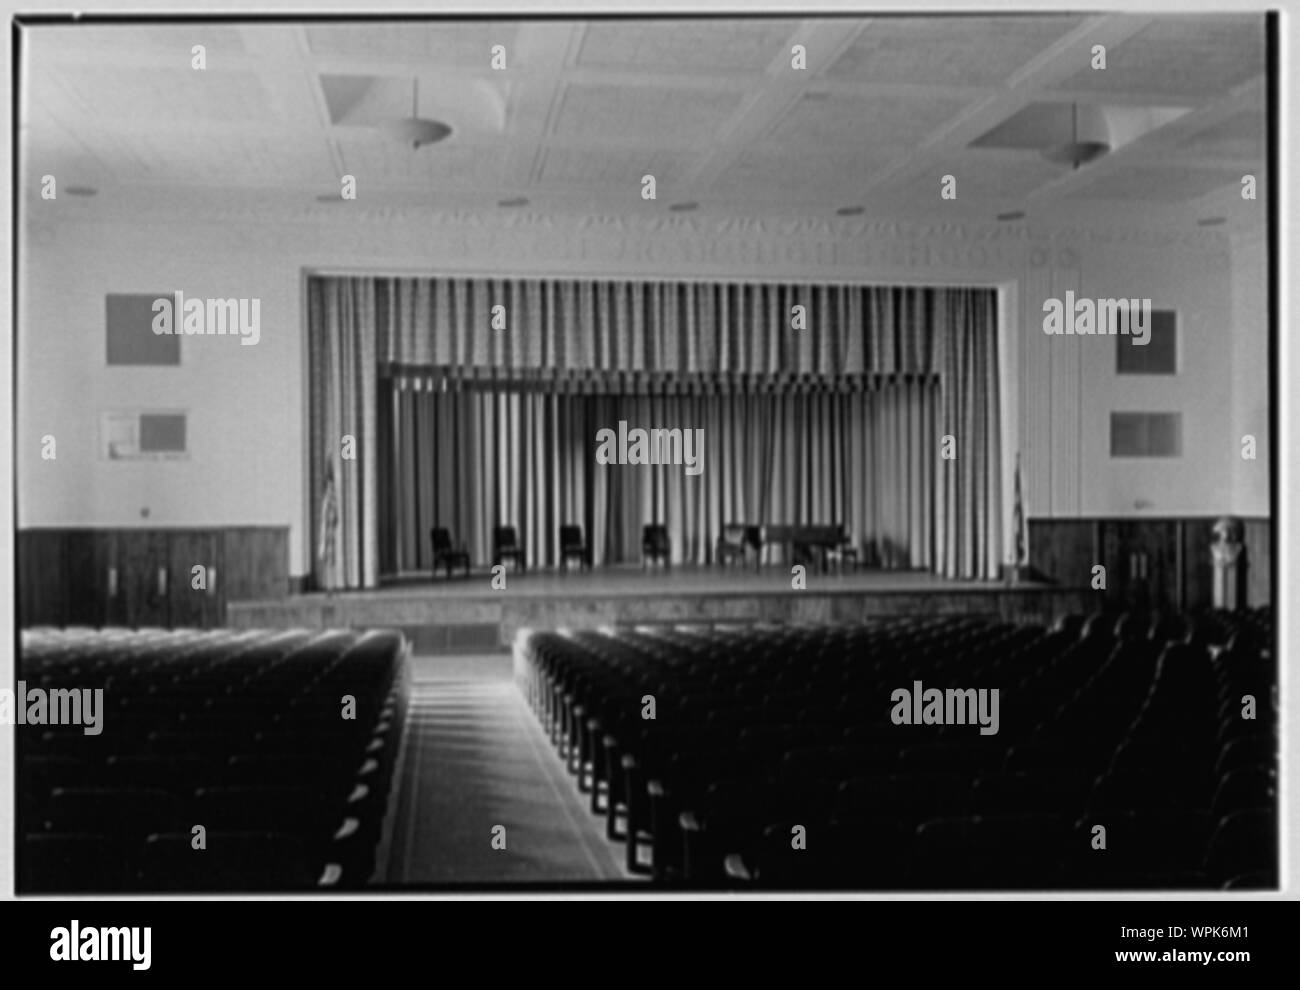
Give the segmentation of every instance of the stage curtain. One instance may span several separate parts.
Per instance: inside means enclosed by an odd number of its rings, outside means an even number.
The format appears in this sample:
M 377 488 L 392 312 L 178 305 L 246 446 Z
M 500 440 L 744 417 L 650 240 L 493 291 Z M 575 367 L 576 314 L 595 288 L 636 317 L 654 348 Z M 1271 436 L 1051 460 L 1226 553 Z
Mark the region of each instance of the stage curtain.
M 890 383 L 912 376 L 937 376 L 939 393 L 934 446 L 912 446 L 908 457 L 928 456 L 934 495 L 932 569 L 947 577 L 997 577 L 1000 560 L 1000 490 L 996 310 L 995 291 L 977 288 L 883 287 L 773 283 L 640 282 L 562 279 L 329 277 L 310 278 L 309 345 L 312 350 L 312 393 L 335 389 L 335 397 L 320 407 L 347 406 L 346 397 L 364 394 L 378 377 L 411 383 L 435 379 L 435 369 L 448 369 L 453 387 L 461 380 L 531 388 L 541 394 L 607 394 L 624 386 L 647 401 L 668 382 L 697 399 L 765 391 L 790 397 L 824 388 L 834 395 L 886 392 Z M 346 586 L 370 586 L 365 533 L 379 528 L 379 506 L 367 497 L 374 482 L 369 460 L 362 467 L 364 481 L 340 489 L 345 534 L 356 526 L 359 569 L 343 569 Z M 367 302 L 349 309 L 356 322 L 371 321 L 346 350 L 329 340 L 341 321 L 318 328 L 318 317 L 356 298 Z M 513 419 L 483 410 L 478 415 L 511 431 L 498 441 L 541 444 L 546 434 L 537 417 Z M 670 495 L 650 480 L 642 502 L 594 506 L 591 512 L 659 511 L 649 494 Z M 503 490 L 523 501 L 525 514 L 541 495 L 540 487 L 514 481 Z M 313 463 L 311 498 L 315 518 L 328 476 Z M 938 459 L 937 438 L 951 435 L 955 459 Z M 617 524 L 638 527 L 651 517 L 622 520 Z M 313 441 L 313 459 L 324 456 Z M 459 433 L 445 442 L 465 443 Z M 871 500 L 873 488 L 857 497 Z
M 931 314 L 914 316 L 914 326 L 945 327 L 945 332 L 929 332 L 937 352 L 933 363 L 942 384 L 941 421 L 944 433 L 954 435 L 956 459 L 945 461 L 937 477 L 939 488 L 936 517 L 940 573 L 947 577 L 999 577 L 1001 559 L 1001 481 L 996 296 L 992 290 L 935 291 Z
M 312 515 L 312 572 L 316 586 L 323 589 L 369 587 L 378 584 L 379 531 L 376 428 L 377 416 L 375 343 L 375 283 L 365 279 L 311 279 L 308 287 L 309 379 L 310 508 Z
M 931 569 L 936 558 L 934 518 L 939 388 L 933 380 L 916 379 L 873 392 L 842 393 L 619 396 L 476 389 L 433 391 L 380 382 L 382 514 L 381 567 L 389 575 L 426 570 L 431 566 L 430 528 L 447 526 L 480 566 L 491 561 L 493 527 L 515 525 L 531 566 L 558 565 L 558 531 L 563 523 L 581 524 L 597 564 L 639 562 L 643 524 L 662 521 L 669 529 L 675 562 L 713 563 L 717 537 L 726 523 L 842 523 L 873 565 Z M 703 430 L 699 474 L 688 474 L 685 465 L 598 464 L 596 454 L 599 430 L 618 431 L 620 419 L 632 427 Z

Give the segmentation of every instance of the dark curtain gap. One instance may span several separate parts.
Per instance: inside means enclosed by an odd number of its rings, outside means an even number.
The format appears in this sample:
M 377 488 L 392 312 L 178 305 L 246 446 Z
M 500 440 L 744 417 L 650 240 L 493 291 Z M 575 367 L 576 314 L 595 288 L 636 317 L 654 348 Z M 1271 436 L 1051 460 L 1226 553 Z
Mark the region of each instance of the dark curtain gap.
M 872 392 L 671 396 L 617 396 L 486 389 L 435 391 L 404 388 L 379 380 L 379 483 L 385 521 L 381 529 L 380 570 L 387 576 L 426 571 L 432 566 L 430 529 L 446 526 L 480 566 L 491 561 L 494 526 L 515 526 L 531 566 L 558 566 L 558 533 L 563 524 L 581 525 L 598 565 L 639 562 L 643 524 L 655 522 L 668 526 L 675 560 L 711 564 L 721 527 L 730 523 L 843 524 L 868 561 L 887 568 L 933 568 L 935 557 L 933 466 L 938 455 L 937 384 L 921 379 Z M 618 432 L 620 420 L 632 429 L 703 430 L 696 475 L 684 464 L 599 464 L 596 456 L 601 429 Z

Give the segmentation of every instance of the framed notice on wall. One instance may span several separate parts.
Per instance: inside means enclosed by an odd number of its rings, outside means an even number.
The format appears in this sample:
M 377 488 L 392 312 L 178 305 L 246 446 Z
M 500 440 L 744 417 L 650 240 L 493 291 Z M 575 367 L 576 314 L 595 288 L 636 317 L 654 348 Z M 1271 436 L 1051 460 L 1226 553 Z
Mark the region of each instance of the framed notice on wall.
M 101 459 L 122 461 L 139 460 L 168 460 L 187 459 L 187 410 L 114 410 L 101 413 L 100 440 Z

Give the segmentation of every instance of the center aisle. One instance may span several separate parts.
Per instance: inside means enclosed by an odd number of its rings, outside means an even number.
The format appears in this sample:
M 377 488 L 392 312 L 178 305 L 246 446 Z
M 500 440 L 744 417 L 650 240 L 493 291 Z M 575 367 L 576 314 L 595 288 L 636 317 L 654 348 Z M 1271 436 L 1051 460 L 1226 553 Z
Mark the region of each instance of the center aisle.
M 621 865 L 620 850 L 605 839 L 602 820 L 589 812 L 586 795 L 581 794 L 513 683 L 509 656 L 414 658 L 405 752 L 386 883 L 397 885 L 432 886 L 475 884 L 583 883 L 631 879 Z M 494 847 L 494 827 L 504 826 L 504 849 Z

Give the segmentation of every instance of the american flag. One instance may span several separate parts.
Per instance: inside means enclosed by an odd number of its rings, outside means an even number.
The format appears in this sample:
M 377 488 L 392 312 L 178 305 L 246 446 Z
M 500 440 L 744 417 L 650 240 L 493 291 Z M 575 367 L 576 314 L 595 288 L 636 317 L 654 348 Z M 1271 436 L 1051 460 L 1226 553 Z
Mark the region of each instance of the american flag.
M 1021 484 L 1020 463 L 1020 457 L 1017 452 L 1014 479 L 1014 499 L 1013 522 L 1015 538 L 1015 555 L 1014 564 L 1018 567 L 1023 566 L 1026 560 L 1026 538 Z
M 334 573 L 336 537 L 339 520 L 338 502 L 336 489 L 333 458 L 329 457 L 327 464 L 325 481 L 320 508 L 320 529 L 317 556 L 321 584 L 329 590 L 335 586 Z

